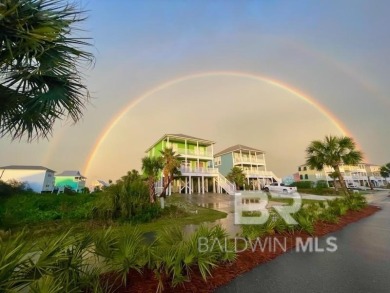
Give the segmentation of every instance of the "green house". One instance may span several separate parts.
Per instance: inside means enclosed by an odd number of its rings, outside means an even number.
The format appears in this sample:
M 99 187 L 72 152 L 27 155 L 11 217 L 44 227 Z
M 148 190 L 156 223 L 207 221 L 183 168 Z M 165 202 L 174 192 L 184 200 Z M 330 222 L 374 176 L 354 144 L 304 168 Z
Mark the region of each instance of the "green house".
M 82 190 L 85 186 L 86 180 L 87 178 L 82 175 L 79 171 L 65 171 L 57 175 L 55 175 L 55 187 L 58 188 L 59 192 L 63 191 L 65 187 L 77 192 L 81 192 Z
M 169 189 L 168 194 L 174 192 L 190 194 L 194 193 L 221 192 L 225 191 L 227 193 L 234 194 L 234 185 L 225 179 L 214 165 L 214 141 L 199 138 L 182 134 L 166 134 L 145 151 L 150 156 L 161 156 L 161 151 L 167 148 L 172 148 L 175 153 L 180 155 L 181 165 L 180 167 L 181 175 L 176 177 Z

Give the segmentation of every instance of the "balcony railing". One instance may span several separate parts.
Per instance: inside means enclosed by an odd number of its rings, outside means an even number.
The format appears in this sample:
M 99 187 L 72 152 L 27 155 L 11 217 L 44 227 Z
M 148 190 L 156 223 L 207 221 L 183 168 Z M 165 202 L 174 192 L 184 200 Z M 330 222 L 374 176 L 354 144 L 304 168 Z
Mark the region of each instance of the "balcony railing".
M 192 173 L 209 174 L 218 174 L 218 169 L 216 168 L 206 168 L 200 167 L 202 168 L 197 168 L 181 166 L 180 170 L 182 174 L 185 173 Z
M 271 171 L 255 170 L 244 170 L 244 174 L 247 176 L 256 176 L 273 177 L 274 175 L 275 174 Z
M 239 164 L 239 163 L 248 164 L 261 164 L 265 165 L 265 160 L 261 158 L 252 157 L 244 156 L 242 158 L 238 155 L 235 155 L 234 158 L 234 163 Z
M 184 155 L 194 156 L 205 157 L 213 157 L 213 153 L 211 151 L 207 150 L 193 150 L 187 149 L 187 150 L 182 148 L 174 149 L 174 150 L 177 154 Z

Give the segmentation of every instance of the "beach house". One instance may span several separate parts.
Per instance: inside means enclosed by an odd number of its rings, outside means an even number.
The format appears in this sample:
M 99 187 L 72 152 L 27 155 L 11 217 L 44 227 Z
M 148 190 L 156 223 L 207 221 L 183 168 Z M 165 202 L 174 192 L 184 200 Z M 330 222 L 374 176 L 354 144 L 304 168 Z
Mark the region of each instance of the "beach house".
M 174 192 L 190 194 L 195 193 L 199 193 L 216 192 L 220 193 L 224 191 L 229 194 L 234 194 L 235 190 L 234 185 L 223 176 L 214 165 L 214 146 L 215 142 L 210 140 L 195 137 L 183 134 L 166 134 L 146 150 L 147 156 L 161 156 L 161 151 L 167 148 L 172 148 L 174 152 L 180 156 L 180 169 L 181 175 L 176 176 L 168 191 L 168 194 Z M 161 188 L 161 181 L 158 187 Z
M 0 180 L 4 182 L 9 182 L 13 180 L 17 181 L 24 184 L 26 189 L 30 189 L 37 193 L 48 192 L 52 192 L 54 188 L 54 175 L 55 171 L 45 167 L 41 166 L 12 165 L 8 166 L 0 167 Z
M 369 188 L 370 184 L 374 187 L 379 187 L 387 185 L 386 179 L 381 176 L 380 171 L 380 166 L 373 164 L 361 163 L 356 165 L 352 165 L 340 164 L 340 171 L 343 178 L 347 185 L 351 187 L 359 187 L 364 186 Z M 297 167 L 301 181 L 313 181 L 311 182 L 325 181 L 330 186 L 334 186 L 333 179 L 330 175 L 334 172 L 333 168 L 329 166 L 325 166 L 322 170 L 312 169 L 308 165 L 304 164 Z
M 59 192 L 63 192 L 64 188 L 68 188 L 76 192 L 81 192 L 84 188 L 86 183 L 86 179 L 87 179 L 85 176 L 81 175 L 80 171 L 65 171 L 55 176 L 55 187 L 58 188 Z
M 272 171 L 267 170 L 265 156 L 265 152 L 259 149 L 239 144 L 227 148 L 219 152 L 214 155 L 214 165 L 222 175 L 227 176 L 231 169 L 236 166 L 242 169 L 245 175 L 246 181 L 245 189 L 260 190 L 264 185 L 272 182 L 281 181 Z

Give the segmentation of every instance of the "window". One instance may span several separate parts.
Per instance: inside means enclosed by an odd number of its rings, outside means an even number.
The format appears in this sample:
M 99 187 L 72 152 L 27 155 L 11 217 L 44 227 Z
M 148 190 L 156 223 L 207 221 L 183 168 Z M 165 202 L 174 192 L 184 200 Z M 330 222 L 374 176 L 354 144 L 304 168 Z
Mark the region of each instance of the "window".
M 219 156 L 220 157 L 216 157 L 214 160 L 216 166 L 222 165 L 221 164 L 221 157 Z
M 305 172 L 307 169 L 306 165 L 303 169 Z
M 302 180 L 303 179 L 303 175 L 300 175 L 300 179 Z
M 48 177 L 52 177 L 52 174 L 50 173 L 48 173 Z
M 305 174 L 305 179 L 308 179 L 308 174 Z
M 301 171 L 301 167 L 298 167 L 298 171 Z

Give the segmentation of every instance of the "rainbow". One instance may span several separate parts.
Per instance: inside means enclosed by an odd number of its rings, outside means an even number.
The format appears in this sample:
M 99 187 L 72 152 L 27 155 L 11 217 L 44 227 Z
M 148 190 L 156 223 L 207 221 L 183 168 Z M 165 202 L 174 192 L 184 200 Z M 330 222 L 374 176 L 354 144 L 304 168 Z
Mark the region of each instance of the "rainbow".
M 266 83 L 284 90 L 301 99 L 311 105 L 323 114 L 326 118 L 330 120 L 339 131 L 345 135 L 352 136 L 351 134 L 341 121 L 323 105 L 308 95 L 283 82 L 263 76 L 255 74 L 235 71 L 213 71 L 211 72 L 199 73 L 183 76 L 163 83 L 146 92 L 133 100 L 123 109 L 116 115 L 111 120 L 100 134 L 87 159 L 84 168 L 84 174 L 88 174 L 91 165 L 100 147 L 111 131 L 128 112 L 145 99 L 160 91 L 185 81 L 198 78 L 224 76 L 246 78 Z

